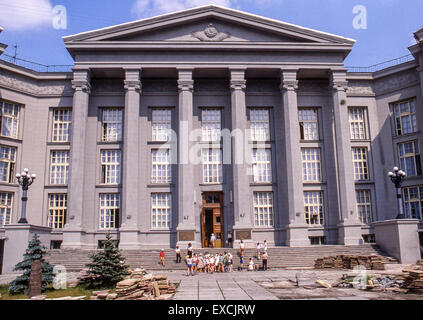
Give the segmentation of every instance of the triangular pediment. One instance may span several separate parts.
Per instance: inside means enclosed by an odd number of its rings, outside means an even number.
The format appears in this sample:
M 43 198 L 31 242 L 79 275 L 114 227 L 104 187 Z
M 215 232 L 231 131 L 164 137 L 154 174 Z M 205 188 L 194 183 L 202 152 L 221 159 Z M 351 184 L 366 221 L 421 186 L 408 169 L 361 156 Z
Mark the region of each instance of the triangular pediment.
M 181 11 L 119 25 L 70 36 L 64 38 L 66 43 L 99 41 L 134 42 L 150 42 L 154 41 L 167 42 L 255 42 L 316 43 L 353 44 L 354 40 L 270 19 L 231 9 L 211 5 Z

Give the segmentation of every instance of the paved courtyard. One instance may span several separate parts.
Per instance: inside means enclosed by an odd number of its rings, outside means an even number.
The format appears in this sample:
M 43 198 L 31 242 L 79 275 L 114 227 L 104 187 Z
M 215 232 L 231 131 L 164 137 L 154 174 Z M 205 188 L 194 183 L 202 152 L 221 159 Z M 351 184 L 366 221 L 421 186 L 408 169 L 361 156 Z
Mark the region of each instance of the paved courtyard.
M 322 288 L 315 284 L 317 279 L 326 281 L 331 284 L 335 283 L 345 274 L 353 274 L 353 270 L 321 270 L 308 269 L 304 270 L 279 270 L 250 272 L 246 271 L 229 273 L 217 273 L 211 274 L 199 273 L 194 276 L 187 276 L 185 271 L 154 271 L 153 274 L 160 274 L 167 275 L 172 282 L 180 284 L 173 300 L 299 300 L 423 300 L 422 295 L 367 291 L 350 288 Z M 369 275 L 380 274 L 400 274 L 407 265 L 391 265 L 387 271 L 367 271 Z M 6 284 L 14 279 L 17 275 L 0 275 L 0 284 Z M 77 273 L 68 273 L 68 282 L 75 282 Z

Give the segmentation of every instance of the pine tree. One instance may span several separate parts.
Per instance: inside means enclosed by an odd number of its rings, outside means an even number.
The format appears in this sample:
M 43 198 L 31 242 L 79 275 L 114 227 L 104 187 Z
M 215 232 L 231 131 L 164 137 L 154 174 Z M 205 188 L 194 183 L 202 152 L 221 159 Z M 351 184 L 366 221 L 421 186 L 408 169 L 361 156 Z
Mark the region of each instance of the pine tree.
M 38 234 L 35 233 L 29 243 L 26 251 L 23 256 L 24 260 L 15 265 L 13 271 L 21 271 L 24 273 L 19 276 L 10 284 L 9 288 L 9 292 L 12 294 L 24 293 L 27 294 L 29 287 L 29 283 L 32 263 L 36 260 L 41 260 L 42 272 L 42 291 L 46 291 L 45 290 L 48 284 L 52 283 L 54 277 L 53 272 L 53 266 L 45 261 L 43 257 L 47 254 L 46 247 L 42 245 L 39 239 Z
M 88 269 L 87 274 L 89 275 L 85 278 L 84 283 L 87 287 L 96 289 L 105 288 L 109 288 L 113 286 L 118 282 L 123 280 L 125 276 L 129 274 L 128 267 L 125 263 L 125 259 L 122 255 L 120 250 L 115 246 L 110 233 L 106 233 L 106 240 L 104 243 L 104 250 L 99 251 L 89 256 L 92 262 L 86 265 Z

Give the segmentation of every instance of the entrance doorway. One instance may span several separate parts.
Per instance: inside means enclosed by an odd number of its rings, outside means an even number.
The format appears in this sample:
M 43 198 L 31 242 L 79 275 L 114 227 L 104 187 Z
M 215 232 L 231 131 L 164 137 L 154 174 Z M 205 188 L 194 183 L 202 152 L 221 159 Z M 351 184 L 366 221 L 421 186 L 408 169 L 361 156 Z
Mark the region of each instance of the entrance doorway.
M 219 248 L 224 247 L 225 242 L 224 241 L 223 200 L 223 193 L 220 192 L 216 193 L 203 193 L 203 197 L 202 222 L 202 246 L 206 248 L 211 246 L 210 241 L 210 237 L 213 232 L 216 238 L 215 247 Z

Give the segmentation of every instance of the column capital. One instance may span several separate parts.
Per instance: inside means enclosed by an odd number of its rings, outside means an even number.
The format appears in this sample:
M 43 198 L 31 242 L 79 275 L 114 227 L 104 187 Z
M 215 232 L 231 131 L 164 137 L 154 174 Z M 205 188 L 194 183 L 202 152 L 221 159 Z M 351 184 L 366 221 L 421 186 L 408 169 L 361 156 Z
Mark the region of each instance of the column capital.
M 142 85 L 140 79 L 140 75 L 141 69 L 124 69 L 125 74 L 124 85 L 124 89 L 127 91 L 141 91 Z
M 346 91 L 348 88 L 348 82 L 346 78 L 346 72 L 344 71 L 332 71 L 330 77 L 330 88 L 331 88 L 335 91 Z
M 88 69 L 84 70 L 74 70 L 73 75 L 73 79 L 71 82 L 73 90 L 78 91 L 86 92 L 86 93 L 90 94 L 91 90 L 90 80 L 90 71 L 91 70 Z
M 178 89 L 180 92 L 185 91 L 193 92 L 194 88 L 193 71 L 193 69 L 178 69 L 178 79 L 177 83 L 178 85 Z
M 240 90 L 244 90 L 246 89 L 245 70 L 246 69 L 230 69 L 230 87 L 232 91 Z
M 295 70 L 289 70 L 281 69 L 281 74 L 280 72 L 281 77 L 281 81 L 280 88 L 281 92 L 288 91 L 295 91 L 298 89 L 298 85 L 297 74 L 298 70 L 294 69 Z

